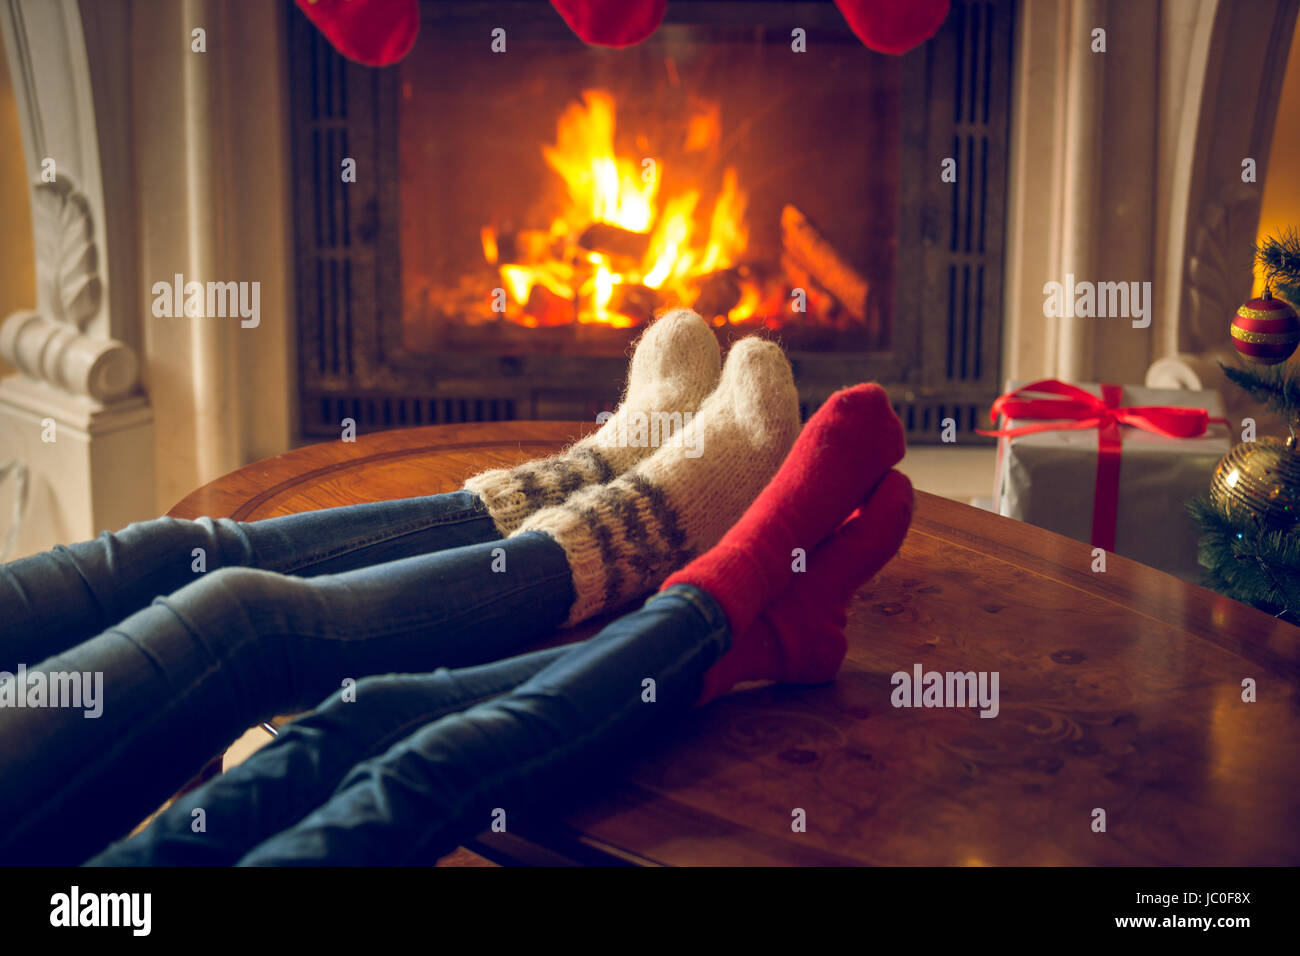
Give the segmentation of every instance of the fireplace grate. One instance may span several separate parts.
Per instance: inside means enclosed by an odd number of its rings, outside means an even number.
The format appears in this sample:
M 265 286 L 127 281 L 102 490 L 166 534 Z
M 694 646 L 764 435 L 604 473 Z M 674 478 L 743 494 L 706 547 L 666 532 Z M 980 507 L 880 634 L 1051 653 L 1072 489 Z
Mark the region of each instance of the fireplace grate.
M 337 438 L 347 419 L 352 420 L 359 432 L 428 425 L 469 423 L 514 420 L 518 417 L 515 398 L 460 398 L 440 396 L 412 397 L 396 397 L 388 395 L 358 395 L 346 396 L 330 395 L 303 402 L 304 435 L 311 437 Z
M 894 409 L 901 419 L 910 441 L 942 442 L 946 420 L 951 419 L 955 429 L 954 438 L 959 437 L 962 442 L 970 443 L 975 428 L 987 427 L 988 403 L 958 403 L 950 402 L 923 402 L 895 404 Z M 986 440 L 976 436 L 975 441 L 982 443 Z
M 994 441 L 974 434 L 975 428 L 989 428 L 987 416 L 989 405 L 988 401 L 955 401 L 950 398 L 945 400 L 919 400 L 897 399 L 892 402 L 892 408 L 902 423 L 909 443 L 935 444 L 944 442 L 945 422 L 951 418 L 955 431 L 950 439 L 966 444 L 987 444 Z M 802 419 L 806 421 L 824 401 L 824 397 L 819 401 L 800 400 L 800 412 Z
M 337 437 L 346 420 L 353 420 L 359 432 L 426 425 L 505 421 L 537 417 L 513 398 L 395 397 L 383 395 L 355 395 L 351 396 L 321 396 L 304 405 L 304 420 L 310 437 Z M 906 401 L 893 402 L 893 409 L 903 423 L 910 440 L 941 442 L 946 420 L 952 419 L 957 434 L 965 442 L 976 428 L 986 427 L 987 403 Z M 800 403 L 800 415 L 805 421 L 821 403 L 806 401 Z

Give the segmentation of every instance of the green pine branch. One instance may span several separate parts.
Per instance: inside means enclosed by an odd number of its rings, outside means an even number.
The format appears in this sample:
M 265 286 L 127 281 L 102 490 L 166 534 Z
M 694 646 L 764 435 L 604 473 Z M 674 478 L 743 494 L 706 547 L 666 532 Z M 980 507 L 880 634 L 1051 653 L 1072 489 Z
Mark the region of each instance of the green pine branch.
M 1300 310 L 1300 282 L 1292 283 L 1280 280 L 1278 280 L 1271 287 L 1271 291 L 1275 296 L 1284 300 L 1289 304 Z
M 1293 622 L 1300 621 L 1300 533 L 1269 528 L 1252 520 L 1230 520 L 1218 511 L 1206 497 L 1188 501 L 1188 511 L 1200 530 L 1197 559 L 1204 570 L 1205 584 L 1213 590 L 1276 615 L 1284 615 Z
M 1300 380 L 1295 372 L 1287 370 L 1287 365 L 1239 367 L 1219 363 L 1220 368 L 1229 381 L 1246 391 L 1255 401 L 1266 404 L 1272 409 L 1278 412 L 1289 422 L 1300 420 Z
M 1300 237 L 1295 228 L 1289 228 L 1279 237 L 1269 237 L 1256 246 L 1256 258 L 1261 267 L 1267 284 L 1274 292 L 1294 305 L 1298 301 L 1293 297 L 1300 284 Z M 1290 289 L 1291 295 L 1286 294 L 1285 289 Z

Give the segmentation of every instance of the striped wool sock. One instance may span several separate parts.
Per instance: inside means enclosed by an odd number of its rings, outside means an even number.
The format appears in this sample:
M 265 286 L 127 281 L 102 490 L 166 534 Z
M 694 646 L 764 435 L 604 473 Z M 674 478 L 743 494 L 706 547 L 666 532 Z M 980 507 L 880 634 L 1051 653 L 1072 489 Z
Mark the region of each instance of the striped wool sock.
M 487 471 L 470 478 L 463 487 L 480 496 L 503 538 L 514 532 L 526 518 L 545 507 L 560 504 L 581 487 L 608 483 L 651 455 L 689 422 L 718 382 L 720 361 L 717 340 L 706 322 L 692 310 L 682 309 L 663 314 L 638 340 L 629 367 L 624 397 L 617 410 L 596 432 L 557 455 L 509 468 Z
M 540 531 L 549 534 L 564 548 L 572 573 L 576 597 L 567 622 L 570 626 L 654 590 L 667 574 L 715 543 L 748 506 L 777 469 L 799 431 L 798 399 L 789 363 L 776 344 L 749 337 L 732 346 L 717 387 L 700 408 L 698 415 L 670 443 L 611 483 L 581 489 L 560 506 L 545 508 L 521 523 L 518 533 Z

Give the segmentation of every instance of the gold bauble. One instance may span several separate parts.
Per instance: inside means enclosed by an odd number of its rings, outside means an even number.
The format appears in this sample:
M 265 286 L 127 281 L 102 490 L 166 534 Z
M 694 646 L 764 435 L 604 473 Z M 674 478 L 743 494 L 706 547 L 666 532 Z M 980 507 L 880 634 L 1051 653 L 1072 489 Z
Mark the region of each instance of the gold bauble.
M 1221 514 L 1230 519 L 1251 519 L 1271 529 L 1290 530 L 1300 519 L 1300 454 L 1293 439 L 1264 438 L 1251 442 L 1243 442 L 1235 446 L 1217 465 L 1210 485 L 1210 499 Z

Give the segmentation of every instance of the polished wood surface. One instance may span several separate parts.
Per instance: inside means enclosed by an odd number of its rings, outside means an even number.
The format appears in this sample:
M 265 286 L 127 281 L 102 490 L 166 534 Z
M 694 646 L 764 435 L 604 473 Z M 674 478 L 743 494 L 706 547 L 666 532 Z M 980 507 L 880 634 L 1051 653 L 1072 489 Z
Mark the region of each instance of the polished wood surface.
M 834 684 L 816 687 L 764 687 L 738 692 L 682 719 L 659 747 L 630 761 L 602 794 L 573 794 L 574 811 L 560 826 L 525 834 L 530 841 L 572 860 L 613 859 L 645 864 L 1300 864 L 1300 628 L 1113 554 L 1096 574 L 1089 545 L 920 492 L 911 531 L 899 556 L 858 594 L 850 614 L 848 659 Z M 313 446 L 248 466 L 193 492 L 170 512 L 174 516 L 225 515 L 247 520 L 350 503 L 449 491 L 477 470 L 545 454 L 593 427 L 574 423 L 517 422 L 410 429 Z M 1001 712 L 991 720 L 974 710 L 893 708 L 890 675 L 919 663 L 928 671 L 997 671 Z M 791 828 L 796 809 L 806 812 L 806 833 Z M 1106 832 L 1093 832 L 1096 808 L 1105 810 Z M 1255 703 L 1241 700 L 1247 678 L 1257 687 Z

